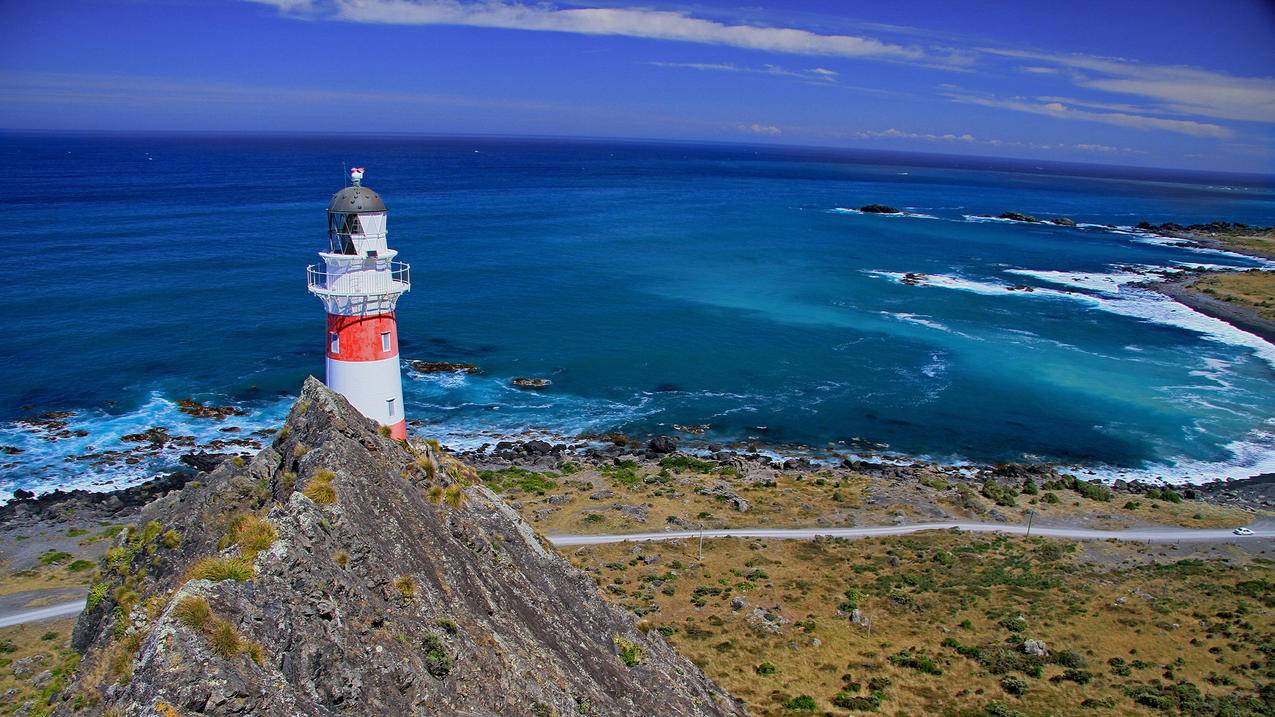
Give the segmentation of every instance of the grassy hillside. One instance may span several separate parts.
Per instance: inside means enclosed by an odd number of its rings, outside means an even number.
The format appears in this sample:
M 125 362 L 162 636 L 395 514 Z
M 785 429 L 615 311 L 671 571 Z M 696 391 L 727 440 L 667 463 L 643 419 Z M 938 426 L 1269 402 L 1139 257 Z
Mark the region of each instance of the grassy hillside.
M 659 630 L 758 715 L 849 714 L 1054 715 L 1275 714 L 1275 574 L 1269 554 L 1251 558 L 1220 545 L 1187 560 L 1173 547 L 978 536 L 942 531 L 913 537 L 856 541 L 706 540 L 700 561 L 697 542 L 600 545 L 573 551 L 574 562 L 593 573 L 609 597 L 644 615 L 646 628 Z M 1048 654 L 1036 657 L 1023 651 L 1027 640 L 1043 640 Z

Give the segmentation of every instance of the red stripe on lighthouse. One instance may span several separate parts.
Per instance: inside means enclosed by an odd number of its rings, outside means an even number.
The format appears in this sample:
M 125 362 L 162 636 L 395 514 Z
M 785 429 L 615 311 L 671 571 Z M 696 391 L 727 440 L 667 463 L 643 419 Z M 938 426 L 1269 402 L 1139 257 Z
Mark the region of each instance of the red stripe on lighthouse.
M 343 361 L 374 361 L 393 357 L 399 355 L 395 315 L 392 313 L 373 316 L 350 316 L 327 314 L 328 339 L 327 344 L 327 357 Z M 385 334 L 388 334 L 388 350 L 386 350 Z
M 391 437 L 395 440 L 404 440 L 407 438 L 406 423 L 405 419 L 391 426 L 390 425 Z

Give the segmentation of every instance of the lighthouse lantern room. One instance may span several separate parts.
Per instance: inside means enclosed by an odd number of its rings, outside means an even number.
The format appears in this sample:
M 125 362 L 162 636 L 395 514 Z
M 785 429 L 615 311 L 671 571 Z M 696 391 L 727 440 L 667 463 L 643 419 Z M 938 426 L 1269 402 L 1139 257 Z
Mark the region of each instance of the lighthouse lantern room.
M 326 361 L 326 385 L 346 397 L 357 410 L 382 425 L 388 426 L 394 439 L 406 438 L 395 311 L 398 297 L 410 290 L 410 265 L 396 260 L 397 252 L 387 246 L 387 209 L 377 193 L 362 185 L 363 167 L 350 171 L 351 184 L 334 195 L 328 207 L 328 251 L 319 253 L 323 263 L 307 266 L 308 290 L 323 301 L 327 314 Z

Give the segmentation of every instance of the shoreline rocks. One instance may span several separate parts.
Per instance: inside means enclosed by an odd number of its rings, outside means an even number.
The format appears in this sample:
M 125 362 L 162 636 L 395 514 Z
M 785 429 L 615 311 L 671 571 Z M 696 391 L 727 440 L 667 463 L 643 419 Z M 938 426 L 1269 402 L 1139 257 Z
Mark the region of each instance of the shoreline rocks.
M 528 377 L 516 377 L 511 380 L 511 385 L 519 388 L 530 389 L 542 389 L 551 385 L 552 381 L 544 378 Z
M 879 204 L 868 204 L 859 208 L 860 212 L 871 214 L 895 214 L 902 213 L 896 208 Z

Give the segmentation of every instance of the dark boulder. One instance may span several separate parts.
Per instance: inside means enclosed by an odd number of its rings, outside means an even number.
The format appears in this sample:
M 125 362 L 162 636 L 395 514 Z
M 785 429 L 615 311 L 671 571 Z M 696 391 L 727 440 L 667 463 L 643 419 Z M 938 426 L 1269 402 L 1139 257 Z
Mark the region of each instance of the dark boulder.
M 864 213 L 883 214 L 896 214 L 901 212 L 896 208 L 879 204 L 868 204 L 859 208 L 859 211 Z
M 677 443 L 673 438 L 666 436 L 657 436 L 649 440 L 647 448 L 651 451 L 658 454 L 668 454 L 677 451 Z
M 426 374 L 435 373 L 444 373 L 451 372 L 455 373 L 478 374 L 481 370 L 474 364 L 470 363 L 414 360 L 409 365 L 417 372 Z
M 1042 221 L 1033 216 L 1017 212 L 1009 211 L 1000 213 L 997 218 L 1022 222 L 1033 223 L 1038 223 Z

